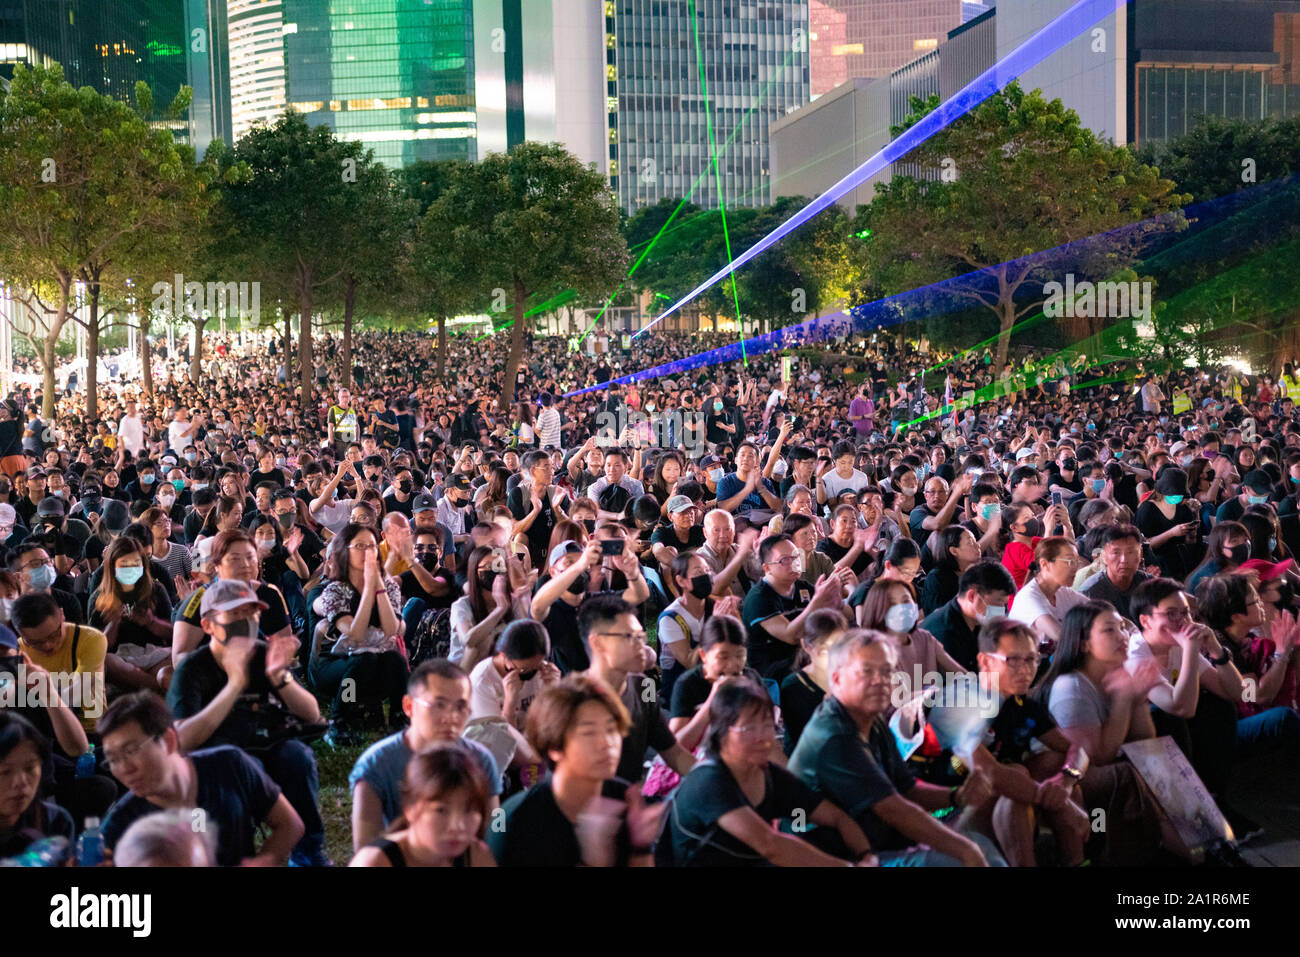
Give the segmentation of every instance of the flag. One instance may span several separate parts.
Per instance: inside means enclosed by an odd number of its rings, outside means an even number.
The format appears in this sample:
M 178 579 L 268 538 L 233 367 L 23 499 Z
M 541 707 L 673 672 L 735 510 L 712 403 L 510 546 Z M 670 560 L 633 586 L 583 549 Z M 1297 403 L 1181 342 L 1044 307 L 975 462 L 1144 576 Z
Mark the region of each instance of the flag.
M 953 420 L 953 427 L 956 428 L 957 422 L 956 409 L 952 406 L 953 400 L 950 374 L 946 374 L 945 379 L 945 386 L 943 404 L 944 408 L 952 412 Z

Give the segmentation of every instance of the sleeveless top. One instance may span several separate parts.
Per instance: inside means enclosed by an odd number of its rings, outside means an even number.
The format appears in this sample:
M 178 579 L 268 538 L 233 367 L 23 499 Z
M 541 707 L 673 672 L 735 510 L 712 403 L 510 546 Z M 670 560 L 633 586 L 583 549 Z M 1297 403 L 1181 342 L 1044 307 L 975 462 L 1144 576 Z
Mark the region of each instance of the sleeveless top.
M 406 867 L 407 863 L 400 845 L 396 842 L 385 838 L 381 838 L 368 845 L 378 849 L 387 857 L 392 867 Z M 468 848 L 464 853 L 453 861 L 452 867 L 466 867 L 470 866 L 469 856 L 470 852 Z

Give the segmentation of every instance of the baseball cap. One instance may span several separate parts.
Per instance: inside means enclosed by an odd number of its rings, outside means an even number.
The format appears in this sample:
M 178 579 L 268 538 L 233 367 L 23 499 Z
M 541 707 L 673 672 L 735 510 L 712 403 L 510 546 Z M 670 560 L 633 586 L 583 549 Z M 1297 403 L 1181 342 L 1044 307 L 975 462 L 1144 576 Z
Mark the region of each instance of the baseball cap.
M 553 547 L 548 556 L 548 565 L 553 565 L 566 555 L 583 552 L 582 545 L 571 539 L 562 542 Z
M 1026 446 L 1027 447 L 1021 447 L 1016 453 L 1016 460 L 1021 461 L 1035 455 L 1034 449 Z
M 447 488 L 466 492 L 470 491 L 471 485 L 468 477 L 461 473 L 457 473 L 450 477 L 447 483 Z
M 218 579 L 205 589 L 200 608 L 201 618 L 216 612 L 230 610 L 250 604 L 257 604 L 264 611 L 270 606 L 260 600 L 254 590 L 246 582 L 228 579 Z
M 105 499 L 101 507 L 101 521 L 106 524 L 109 531 L 116 533 L 125 529 L 130 523 L 130 517 L 126 504 L 119 500 L 113 499 Z
M 1262 470 L 1255 469 L 1249 472 L 1243 479 L 1243 484 L 1258 494 L 1268 494 L 1272 489 L 1272 482 L 1268 474 Z
M 678 494 L 669 498 L 667 502 L 667 510 L 670 514 L 674 514 L 689 510 L 694 508 L 694 503 L 687 495 Z
M 1291 559 L 1286 559 L 1276 564 L 1263 559 L 1250 559 L 1241 564 L 1236 571 L 1240 573 L 1256 571 L 1261 581 L 1270 581 L 1281 576 L 1296 563 Z
M 412 513 L 414 514 L 430 510 L 436 508 L 436 502 L 433 495 L 426 492 L 415 496 L 412 506 Z
M 15 632 L 5 625 L 0 624 L 0 647 L 5 647 L 17 651 L 19 639 Z
M 55 517 L 62 518 L 65 514 L 64 504 L 61 498 L 54 496 L 48 496 L 41 499 L 38 505 L 36 513 L 38 517 Z
M 163 456 L 160 460 L 160 465 L 173 466 L 177 466 L 177 460 L 175 456 L 169 453 Z
M 39 465 L 28 467 L 26 474 L 28 479 L 37 478 L 42 478 L 46 476 L 46 473 L 44 468 Z

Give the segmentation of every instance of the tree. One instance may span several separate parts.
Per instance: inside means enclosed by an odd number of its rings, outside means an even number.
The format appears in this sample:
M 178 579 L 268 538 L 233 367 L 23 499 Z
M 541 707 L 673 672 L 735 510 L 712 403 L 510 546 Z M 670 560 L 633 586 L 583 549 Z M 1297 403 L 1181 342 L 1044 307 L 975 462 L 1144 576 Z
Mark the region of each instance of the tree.
M 1231 120 L 1208 116 L 1185 134 L 1172 140 L 1145 144 L 1137 153 L 1140 162 L 1158 167 L 1162 175 L 1173 180 L 1181 190 L 1192 195 L 1195 202 L 1203 202 L 1263 183 L 1282 179 L 1300 172 L 1300 116 L 1282 121 L 1269 119 L 1261 121 Z
M 60 66 L 17 69 L 8 91 L 0 91 L 0 270 L 34 318 L 34 329 L 22 329 L 43 368 L 43 413 L 48 421 L 54 413 L 55 346 L 73 312 L 76 281 L 86 277 L 98 285 L 110 263 L 118 262 L 149 231 L 167 229 L 179 209 L 202 205 L 203 182 L 166 130 L 154 129 L 129 105 L 102 95 L 88 87 L 77 90 L 64 80 Z
M 965 276 L 951 291 L 993 311 L 999 319 L 996 367 L 1004 367 L 1015 321 L 1043 304 L 1042 285 L 1065 267 L 1079 279 L 1108 275 L 1134 262 L 1152 235 L 1184 225 L 1180 214 L 1149 224 L 1151 218 L 1177 210 L 1189 200 L 1155 169 L 1137 162 L 1132 151 L 1100 140 L 1057 100 L 1047 102 L 1038 92 L 1024 93 L 1015 81 L 967 115 L 947 126 L 905 157 L 932 178 L 899 174 L 878 189 L 870 205 L 860 211 L 855 231 L 870 229 L 870 239 L 863 244 L 865 270 L 891 295 L 958 276 Z M 1069 249 L 1056 254 L 1035 254 L 1131 224 L 1105 244 L 1093 244 L 1085 260 Z M 895 136 L 938 106 L 938 96 L 924 102 L 913 99 L 913 111 Z
M 292 287 L 300 318 L 299 346 L 300 412 L 308 414 L 313 393 L 312 324 L 317 298 L 325 287 L 339 279 L 356 250 L 339 243 L 338 237 L 349 230 L 349 219 L 365 201 L 359 194 L 381 182 L 372 169 L 377 165 L 372 153 L 355 142 L 338 140 L 327 126 L 309 128 L 303 116 L 291 111 L 272 127 L 255 127 L 217 160 L 222 171 L 239 162 L 245 163 L 253 175 L 243 181 L 222 183 L 221 221 L 224 232 L 260 264 L 259 271 L 279 277 L 275 281 Z
M 426 215 L 429 208 L 453 182 L 468 175 L 469 164 L 459 160 L 443 161 L 421 161 L 404 168 L 401 176 L 406 195 L 414 205 L 418 219 L 416 233 L 404 253 L 402 274 L 407 277 L 405 288 L 410 309 L 436 317 L 438 328 L 438 348 L 437 371 L 439 377 L 445 376 L 447 352 L 447 318 L 470 307 L 474 299 L 475 285 L 471 275 L 458 268 L 459 254 L 450 244 L 447 237 L 429 233 Z
M 628 252 L 619 228 L 619 213 L 603 176 L 557 145 L 525 142 L 505 154 L 492 154 L 454 178 L 429 207 L 423 223 L 424 261 L 440 250 L 459 265 L 480 299 L 491 299 L 495 290 L 504 292 L 514 312 L 510 348 L 499 403 L 503 411 L 512 405 L 525 341 L 525 305 L 530 295 L 549 297 L 571 287 L 583 296 L 607 296 L 626 274 Z M 427 244 L 432 236 L 443 239 L 438 250 Z

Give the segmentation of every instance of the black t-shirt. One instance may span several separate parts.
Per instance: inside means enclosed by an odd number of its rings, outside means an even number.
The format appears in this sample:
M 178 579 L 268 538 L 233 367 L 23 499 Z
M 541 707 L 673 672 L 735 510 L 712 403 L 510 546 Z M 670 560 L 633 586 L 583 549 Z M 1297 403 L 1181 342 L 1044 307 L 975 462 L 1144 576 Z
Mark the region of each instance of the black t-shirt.
M 117 630 L 116 637 L 117 644 L 133 644 L 143 646 L 170 646 L 170 637 L 163 638 L 157 635 L 144 626 L 135 622 L 124 614 Z M 164 622 L 171 621 L 172 605 L 165 590 L 159 582 L 154 580 L 151 598 L 153 614 Z M 109 621 L 96 609 L 96 602 L 100 592 L 96 591 L 88 599 L 89 617 L 89 627 L 102 631 L 106 630 Z
M 526 533 L 528 541 L 531 561 L 534 568 L 543 568 L 547 567 L 548 548 L 552 531 L 557 521 L 550 495 L 542 494 L 541 509 Z M 522 488 L 518 486 L 509 493 L 507 504 L 516 520 L 522 520 L 532 511 L 532 503 Z
M 271 482 L 277 487 L 288 487 L 288 481 L 283 471 L 277 467 L 273 467 L 272 469 L 266 472 L 258 471 L 250 473 L 249 489 L 255 489 L 261 482 Z
M 405 502 L 399 500 L 394 491 L 383 498 L 385 513 L 397 512 L 405 516 L 409 519 L 413 519 L 414 491 L 410 494 Z
M 435 596 L 424 590 L 413 571 L 405 571 L 399 577 L 403 605 L 412 598 L 418 598 L 424 600 L 428 609 L 449 608 L 457 597 L 454 576 L 444 568 L 440 566 L 429 572 L 434 578 L 447 584 L 451 590 L 442 596 Z
M 266 675 L 266 648 L 258 645 L 248 666 L 249 680 L 242 694 L 225 719 L 201 745 L 207 747 L 229 745 L 245 749 L 254 749 L 268 742 L 257 732 L 268 727 L 267 719 L 284 710 L 284 705 L 273 691 Z M 167 692 L 167 704 L 178 721 L 194 716 L 210 703 L 228 683 L 228 676 L 213 654 L 209 643 L 185 657 L 175 671 Z
M 764 628 L 762 622 L 781 615 L 791 619 L 799 614 L 812 598 L 813 586 L 805 580 L 797 579 L 791 597 L 782 596 L 764 577 L 746 595 L 742 605 L 742 619 L 749 633 L 749 664 L 765 677 L 783 678 L 798 650 L 797 644 L 789 644 L 770 635 Z
M 819 541 L 815 550 L 829 556 L 834 563 L 838 563 L 852 548 L 841 546 L 832 539 L 827 538 Z M 854 561 L 851 566 L 854 573 L 860 576 L 868 570 L 872 563 L 872 555 L 864 549 Z
M 957 599 L 953 598 L 938 608 L 923 620 L 922 627 L 933 635 L 956 662 L 966 669 L 973 671 L 978 671 L 978 644 L 976 631 L 970 627 L 957 603 Z
M 646 773 L 644 765 L 648 748 L 662 754 L 672 748 L 677 741 L 669 729 L 659 702 L 658 691 L 654 681 L 644 674 L 634 673 L 628 675 L 621 698 L 630 715 L 631 723 L 628 734 L 624 738 L 620 760 L 616 774 L 618 778 L 631 782 L 641 781 Z
M 805 726 L 825 696 L 825 692 L 804 671 L 800 670 L 789 674 L 782 683 L 780 689 L 780 702 L 784 728 L 783 751 L 788 756 L 792 753 Z
M 1031 741 L 1055 729 L 1057 725 L 1046 706 L 1029 697 L 1008 696 L 1004 701 L 995 719 L 985 734 L 985 744 L 1000 763 L 1022 763 L 1029 754 Z
M 673 685 L 670 707 L 670 717 L 690 719 L 706 701 L 713 685 L 704 677 L 702 666 L 697 665 L 683 673 Z M 762 677 L 752 668 L 745 668 L 744 676 L 762 685 Z
M 269 606 L 266 610 L 262 611 L 259 622 L 260 637 L 264 638 L 291 626 L 286 605 L 281 594 L 277 588 L 264 582 L 258 582 L 255 589 L 258 598 Z M 179 606 L 174 620 L 184 622 L 200 629 L 200 613 L 202 598 L 205 588 L 199 588 L 193 593 L 188 600 Z M 208 642 L 205 635 L 202 643 Z
M 684 778 L 673 799 L 666 837 L 672 841 L 674 865 L 679 866 L 766 866 L 768 861 L 753 849 L 718 826 L 719 819 L 735 809 L 751 808 L 768 824 L 791 819 L 800 808 L 807 816 L 823 799 L 785 768 L 769 763 L 765 771 L 764 796 L 757 805 L 751 804 L 730 770 L 720 760 L 710 759 L 697 764 Z
M 503 805 L 504 825 L 501 829 L 489 828 L 487 835 L 488 844 L 499 866 L 576 867 L 582 863 L 581 850 L 574 827 L 558 806 L 552 788 L 552 779 L 548 778 L 528 790 L 512 797 Z M 601 796 L 620 801 L 625 800 L 629 782 L 613 778 L 604 782 Z M 619 866 L 626 866 L 630 842 L 625 822 L 616 837 L 616 861 Z
M 572 672 L 587 670 L 590 666 L 589 650 L 582 639 L 578 628 L 577 607 L 569 605 L 563 598 L 558 598 L 551 605 L 543 623 L 551 642 L 550 660 L 566 675 Z M 539 587 L 545 581 L 539 581 Z
M 188 756 L 197 776 L 196 823 L 209 818 L 216 824 L 217 864 L 224 867 L 237 866 L 242 860 L 255 854 L 254 840 L 258 825 L 266 819 L 281 793 L 279 788 L 253 759 L 235 747 L 217 747 L 194 752 Z M 103 823 L 102 831 L 106 847 L 113 849 L 126 829 L 137 819 L 163 809 L 132 793 L 127 793 L 110 808 Z
M 675 527 L 670 524 L 657 526 L 651 535 L 650 540 L 651 544 L 663 544 L 677 549 L 679 553 L 700 548 L 705 544 L 705 537 L 703 527 L 699 525 L 692 525 L 688 531 L 687 539 L 684 544 L 677 534 Z

